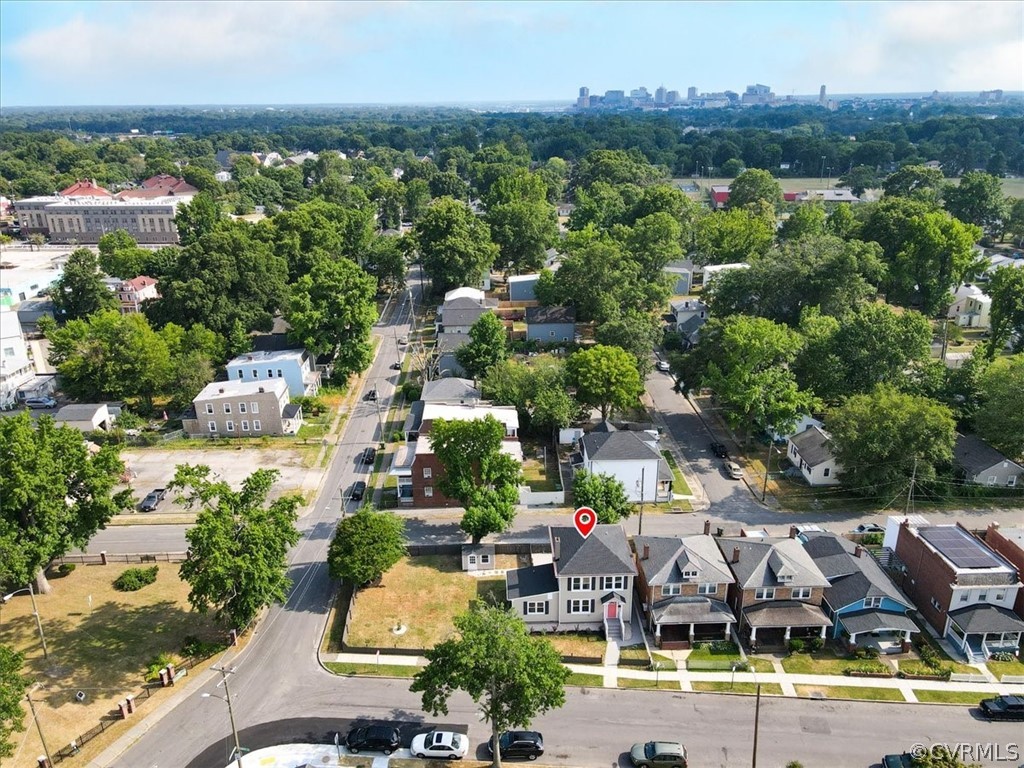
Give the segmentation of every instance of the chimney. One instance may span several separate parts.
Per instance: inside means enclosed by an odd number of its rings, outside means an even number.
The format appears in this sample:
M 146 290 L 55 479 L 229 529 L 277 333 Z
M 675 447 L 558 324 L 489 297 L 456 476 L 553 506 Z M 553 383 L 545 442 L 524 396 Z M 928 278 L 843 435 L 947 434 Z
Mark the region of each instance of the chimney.
M 703 531 L 704 535 L 710 535 L 711 525 L 710 520 L 704 520 L 704 526 Z
M 265 393 L 265 391 L 264 387 L 261 386 L 258 388 L 258 392 L 261 393 Z
M 560 537 L 555 536 L 553 542 L 552 557 L 553 561 L 557 562 L 560 557 Z
M 642 559 L 645 560 L 649 559 L 649 544 L 645 543 L 643 546 L 642 555 Z
M 740 547 L 734 547 L 731 562 L 735 564 L 739 562 L 740 556 Z
M 1000 527 L 1000 523 L 994 521 L 989 524 L 987 532 L 998 531 Z
M 789 530 L 789 538 L 794 539 L 796 538 L 798 531 L 797 527 L 795 526 L 791 526 Z
M 218 391 L 219 391 L 219 394 L 224 394 L 225 392 L 224 388 L 220 387 Z
M 859 558 L 862 557 L 863 551 L 864 551 L 862 546 L 858 545 L 855 548 L 854 552 L 854 556 Z

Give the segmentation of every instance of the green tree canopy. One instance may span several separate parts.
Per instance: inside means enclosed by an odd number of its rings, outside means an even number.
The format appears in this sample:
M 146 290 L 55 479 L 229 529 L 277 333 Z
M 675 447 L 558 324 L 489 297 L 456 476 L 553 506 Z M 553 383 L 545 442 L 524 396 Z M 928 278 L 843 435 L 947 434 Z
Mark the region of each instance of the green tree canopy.
M 989 359 L 993 359 L 1005 346 L 1008 341 L 1014 340 L 1014 349 L 1018 352 L 1024 350 L 1024 269 L 1005 266 L 1000 268 L 992 275 L 986 290 L 991 299 L 990 318 L 991 335 L 986 343 L 986 353 Z
M 484 271 L 492 266 L 498 254 L 498 249 L 491 240 L 487 225 L 473 214 L 465 204 L 448 196 L 434 202 L 415 225 L 414 234 L 425 271 L 432 279 L 434 291 L 440 295 L 453 288 L 478 285 Z
M 638 150 L 626 150 L 598 149 L 590 152 L 581 158 L 574 171 L 573 178 L 573 186 L 587 188 L 599 180 L 612 185 L 630 184 L 644 186 L 663 178 L 663 173 L 649 163 Z
M 634 359 L 642 379 L 652 370 L 652 352 L 662 339 L 663 334 L 661 320 L 653 315 L 627 309 L 619 318 L 607 321 L 598 326 L 595 333 L 595 339 L 599 344 L 618 347 L 630 353 Z
M 584 506 L 592 508 L 601 524 L 615 524 L 629 516 L 634 509 L 627 496 L 624 485 L 621 481 L 610 475 L 594 473 L 582 469 L 575 474 L 573 482 L 573 500 L 577 507 Z
M 744 171 L 730 183 L 728 207 L 733 208 L 744 208 L 752 204 L 767 203 L 774 213 L 781 204 L 783 199 L 781 185 L 768 171 L 759 169 L 749 169 Z
M 887 177 L 882 185 L 885 196 L 910 198 L 935 205 L 937 205 L 941 197 L 945 182 L 942 171 L 937 168 L 931 168 L 921 165 L 906 165 Z
M 179 240 L 182 246 L 187 246 L 197 242 L 204 236 L 213 232 L 222 217 L 219 206 L 210 193 L 204 191 L 194 197 L 190 203 L 178 207 L 175 218 L 175 226 L 178 232 Z M 247 156 L 239 156 L 240 159 Z
M 89 248 L 77 248 L 69 255 L 62 274 L 53 287 L 51 295 L 54 306 L 54 317 L 61 323 L 83 318 L 105 309 L 116 309 L 119 305 L 117 295 L 103 283 L 97 256 Z
M 0 420 L 0 482 L 0 584 L 22 585 L 36 578 L 44 592 L 49 590 L 41 571 L 50 561 L 76 547 L 81 547 L 118 512 L 131 506 L 131 491 L 113 492 L 124 469 L 116 446 L 107 445 L 91 455 L 78 429 L 55 425 L 51 417 L 45 415 L 35 421 L 26 413 Z
M 772 245 L 775 235 L 775 219 L 770 210 L 766 216 L 763 212 L 744 207 L 715 212 L 700 219 L 695 226 L 695 263 L 703 265 L 744 262 L 765 254 Z
M 476 380 L 482 379 L 490 368 L 508 357 L 508 334 L 504 324 L 494 312 L 486 312 L 479 317 L 470 328 L 470 343 L 458 348 L 455 353 L 456 359 L 469 376 Z
M 818 201 L 800 204 L 783 223 L 779 231 L 780 240 L 791 241 L 821 236 L 826 233 L 827 216 L 824 206 Z
M 15 733 L 24 731 L 24 711 L 21 704 L 30 682 L 29 678 L 21 674 L 24 656 L 5 645 L 0 645 L 0 757 L 12 757 L 14 753 L 14 745 L 11 736 Z
M 501 732 L 513 728 L 527 728 L 536 716 L 565 705 L 564 687 L 569 675 L 558 653 L 547 639 L 530 634 L 522 620 L 502 607 L 478 606 L 469 612 L 456 617 L 454 623 L 457 635 L 424 652 L 429 664 L 414 677 L 410 690 L 422 694 L 422 707 L 434 715 L 448 714 L 448 700 L 457 691 L 463 691 L 478 705 L 484 718 L 490 724 L 495 744 Z M 494 765 L 501 766 L 500 750 L 495 750 Z
M 1000 239 L 1009 212 L 1007 201 L 1003 193 L 1000 179 L 988 173 L 969 171 L 962 176 L 958 185 L 947 185 L 944 192 L 945 206 L 950 213 L 962 222 L 978 226 L 987 234 Z
M 980 377 L 981 405 L 975 417 L 975 426 L 979 434 L 987 441 L 1010 457 L 1016 459 L 1024 458 L 1024 355 L 1019 354 L 999 359 L 992 363 Z
M 579 350 L 569 357 L 566 363 L 566 371 L 570 384 L 576 388 L 576 398 L 579 402 L 600 410 L 602 420 L 607 419 L 613 409 L 625 409 L 635 405 L 644 388 L 633 356 L 621 348 L 598 344 L 586 349 Z
M 217 620 L 225 619 L 235 628 L 241 629 L 249 624 L 263 608 L 286 599 L 290 581 L 287 574 L 287 551 L 298 542 L 300 535 L 295 525 L 301 498 L 297 495 L 282 496 L 267 504 L 268 495 L 279 473 L 275 470 L 257 469 L 244 480 L 240 491 L 232 490 L 226 482 L 211 481 L 211 470 L 206 465 L 178 465 L 171 488 L 181 492 L 189 507 L 200 506 L 195 526 L 186 532 L 190 550 L 181 568 L 181 578 L 190 585 L 189 602 L 202 615 L 214 609 Z
M 332 578 L 347 580 L 356 587 L 379 582 L 382 576 L 406 554 L 403 519 L 393 512 L 376 510 L 369 506 L 363 506 L 356 513 L 342 519 L 338 525 L 328 551 L 327 560 Z

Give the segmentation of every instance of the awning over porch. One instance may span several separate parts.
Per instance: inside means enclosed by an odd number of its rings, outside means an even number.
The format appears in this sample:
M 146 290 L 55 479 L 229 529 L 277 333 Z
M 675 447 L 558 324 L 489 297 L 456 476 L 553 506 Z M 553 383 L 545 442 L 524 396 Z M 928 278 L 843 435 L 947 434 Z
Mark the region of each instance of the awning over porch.
M 1003 607 L 987 604 L 980 604 L 950 612 L 949 616 L 965 634 L 1024 632 L 1024 622 L 1011 611 Z
M 900 631 L 919 632 L 920 628 L 905 614 L 892 613 L 874 610 L 868 610 L 838 616 L 838 619 L 851 635 L 874 632 L 896 630 Z
M 654 603 L 652 612 L 655 623 L 659 625 L 682 624 L 692 624 L 735 623 L 736 619 L 732 611 L 725 603 L 705 597 L 679 596 Z
M 622 594 L 612 591 L 605 594 L 600 600 L 601 604 L 605 604 L 612 600 L 616 600 L 621 603 L 626 603 L 626 598 Z
M 820 627 L 830 627 L 834 624 L 821 610 L 818 606 L 811 605 L 797 601 L 769 601 L 745 608 L 743 612 L 745 619 L 750 626 L 756 628 Z

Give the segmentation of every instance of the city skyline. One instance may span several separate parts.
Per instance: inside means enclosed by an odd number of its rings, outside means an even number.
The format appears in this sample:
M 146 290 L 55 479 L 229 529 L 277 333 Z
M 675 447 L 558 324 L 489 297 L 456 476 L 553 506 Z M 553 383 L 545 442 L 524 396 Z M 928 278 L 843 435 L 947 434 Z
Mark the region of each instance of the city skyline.
M 1024 90 L 1024 2 L 740 3 L 536 3 L 484 2 L 336 3 L 138 2 L 5 0 L 0 6 L 0 106 L 219 104 L 390 104 L 553 101 L 575 102 L 579 85 L 589 84 L 592 94 L 637 83 L 684 93 L 691 84 L 708 93 L 739 92 L 752 83 L 770 83 L 778 98 L 815 95 L 823 82 L 831 93 L 914 93 Z

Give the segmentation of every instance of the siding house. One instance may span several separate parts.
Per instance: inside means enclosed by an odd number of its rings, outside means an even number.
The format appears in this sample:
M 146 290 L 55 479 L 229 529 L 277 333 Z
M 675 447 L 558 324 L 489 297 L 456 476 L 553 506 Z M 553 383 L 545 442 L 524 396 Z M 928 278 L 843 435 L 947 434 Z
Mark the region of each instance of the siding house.
M 694 642 L 728 640 L 736 618 L 726 602 L 729 587 L 735 581 L 725 559 L 710 533 L 710 521 L 705 521 L 704 534 L 682 537 L 634 537 L 637 572 L 636 591 L 645 626 L 653 633 L 657 647 L 668 650 L 691 648 Z
M 290 349 L 284 350 L 253 351 L 236 357 L 227 363 L 227 377 L 234 381 L 268 381 L 282 378 L 287 384 L 289 393 L 292 397 L 315 396 L 320 388 L 321 374 L 317 369 L 312 355 L 305 349 Z
M 730 589 L 728 601 L 739 621 L 739 635 L 754 649 L 785 647 L 789 640 L 816 637 L 824 639 L 833 623 L 822 610 L 823 592 L 830 584 L 796 537 L 797 529 L 793 526 L 789 538 L 745 537 L 719 538 L 717 543 L 725 557 L 735 582 Z
M 579 452 L 572 457 L 572 462 L 576 470 L 585 470 L 594 474 L 607 474 L 622 482 L 628 499 L 632 502 L 647 502 L 670 501 L 672 497 L 673 474 L 657 445 L 656 438 L 646 432 L 617 430 L 610 422 L 606 421 L 579 439 Z
M 693 280 L 693 262 L 690 260 L 675 260 L 666 264 L 663 271 L 668 274 L 672 281 L 672 294 L 685 296 L 691 292 Z
M 527 307 L 525 314 L 527 329 L 527 339 L 540 342 L 572 342 L 575 337 L 575 307 Z
M 62 407 L 55 415 L 54 420 L 57 426 L 68 426 L 84 432 L 109 429 L 113 424 L 115 417 L 106 404 L 73 404 Z
M 594 631 L 604 629 L 609 640 L 631 640 L 632 599 L 636 570 L 625 532 L 620 525 L 597 525 L 586 539 L 573 527 L 549 527 L 552 562 L 506 572 L 506 594 L 514 612 L 521 616 L 531 632 L 577 631 L 582 630 Z
M 957 434 L 954 446 L 954 461 L 969 482 L 982 485 L 1013 488 L 1024 484 L 1024 467 L 1008 458 L 979 438 L 973 435 Z
M 143 302 L 159 298 L 156 279 L 146 276 L 138 276 L 132 279 L 123 281 L 117 286 L 117 293 L 120 304 L 121 314 L 129 314 L 141 312 Z
M 455 353 L 459 348 L 470 343 L 471 339 L 468 333 L 443 333 L 437 333 L 435 346 L 437 373 L 439 377 L 464 376 L 466 372 L 456 358 Z
M 1017 569 L 1019 579 L 1024 573 L 1024 524 L 1002 529 L 997 521 L 989 524 L 984 537 L 986 545 L 1001 555 Z M 1018 590 L 1013 609 L 1018 617 L 1024 618 L 1024 588 Z
M 820 427 L 815 424 L 809 424 L 803 431 L 790 437 L 788 441 L 787 455 L 794 466 L 798 468 L 810 486 L 832 486 L 841 484 L 838 476 L 842 471 L 830 449 L 830 436 Z
M 509 294 L 509 300 L 513 302 L 522 301 L 535 301 L 536 298 L 534 290 L 539 278 L 539 273 L 522 275 L 514 275 L 507 278 Z
M 455 377 L 446 377 L 424 383 L 420 398 L 423 402 L 458 403 L 479 402 L 481 398 L 481 393 L 472 380 Z
M 289 388 L 283 377 L 265 381 L 222 381 L 209 383 L 194 399 L 192 408 L 182 417 L 182 427 L 190 436 L 223 437 L 296 434 L 302 422 L 302 411 L 299 405 L 289 403 Z
M 471 327 L 483 314 L 493 311 L 499 304 L 496 300 L 486 298 L 483 290 L 470 287 L 462 287 L 448 291 L 445 295 L 444 303 L 438 307 L 436 324 L 438 333 L 455 334 L 468 334 Z
M 830 637 L 835 639 L 846 638 L 850 651 L 859 646 L 872 646 L 884 653 L 899 653 L 909 651 L 912 634 L 921 631 L 908 614 L 913 608 L 912 603 L 896 588 L 877 561 L 863 547 L 833 533 L 824 531 L 809 531 L 797 535 L 806 550 L 830 584 L 823 592 L 822 608 L 834 623 Z
M 928 525 L 926 521 L 889 517 L 883 544 L 893 550 L 901 566 L 901 587 L 936 632 L 947 640 L 972 663 L 984 662 L 992 652 L 1015 652 L 1020 644 L 1024 623 L 1011 609 L 1022 586 L 1016 566 L 959 525 Z

